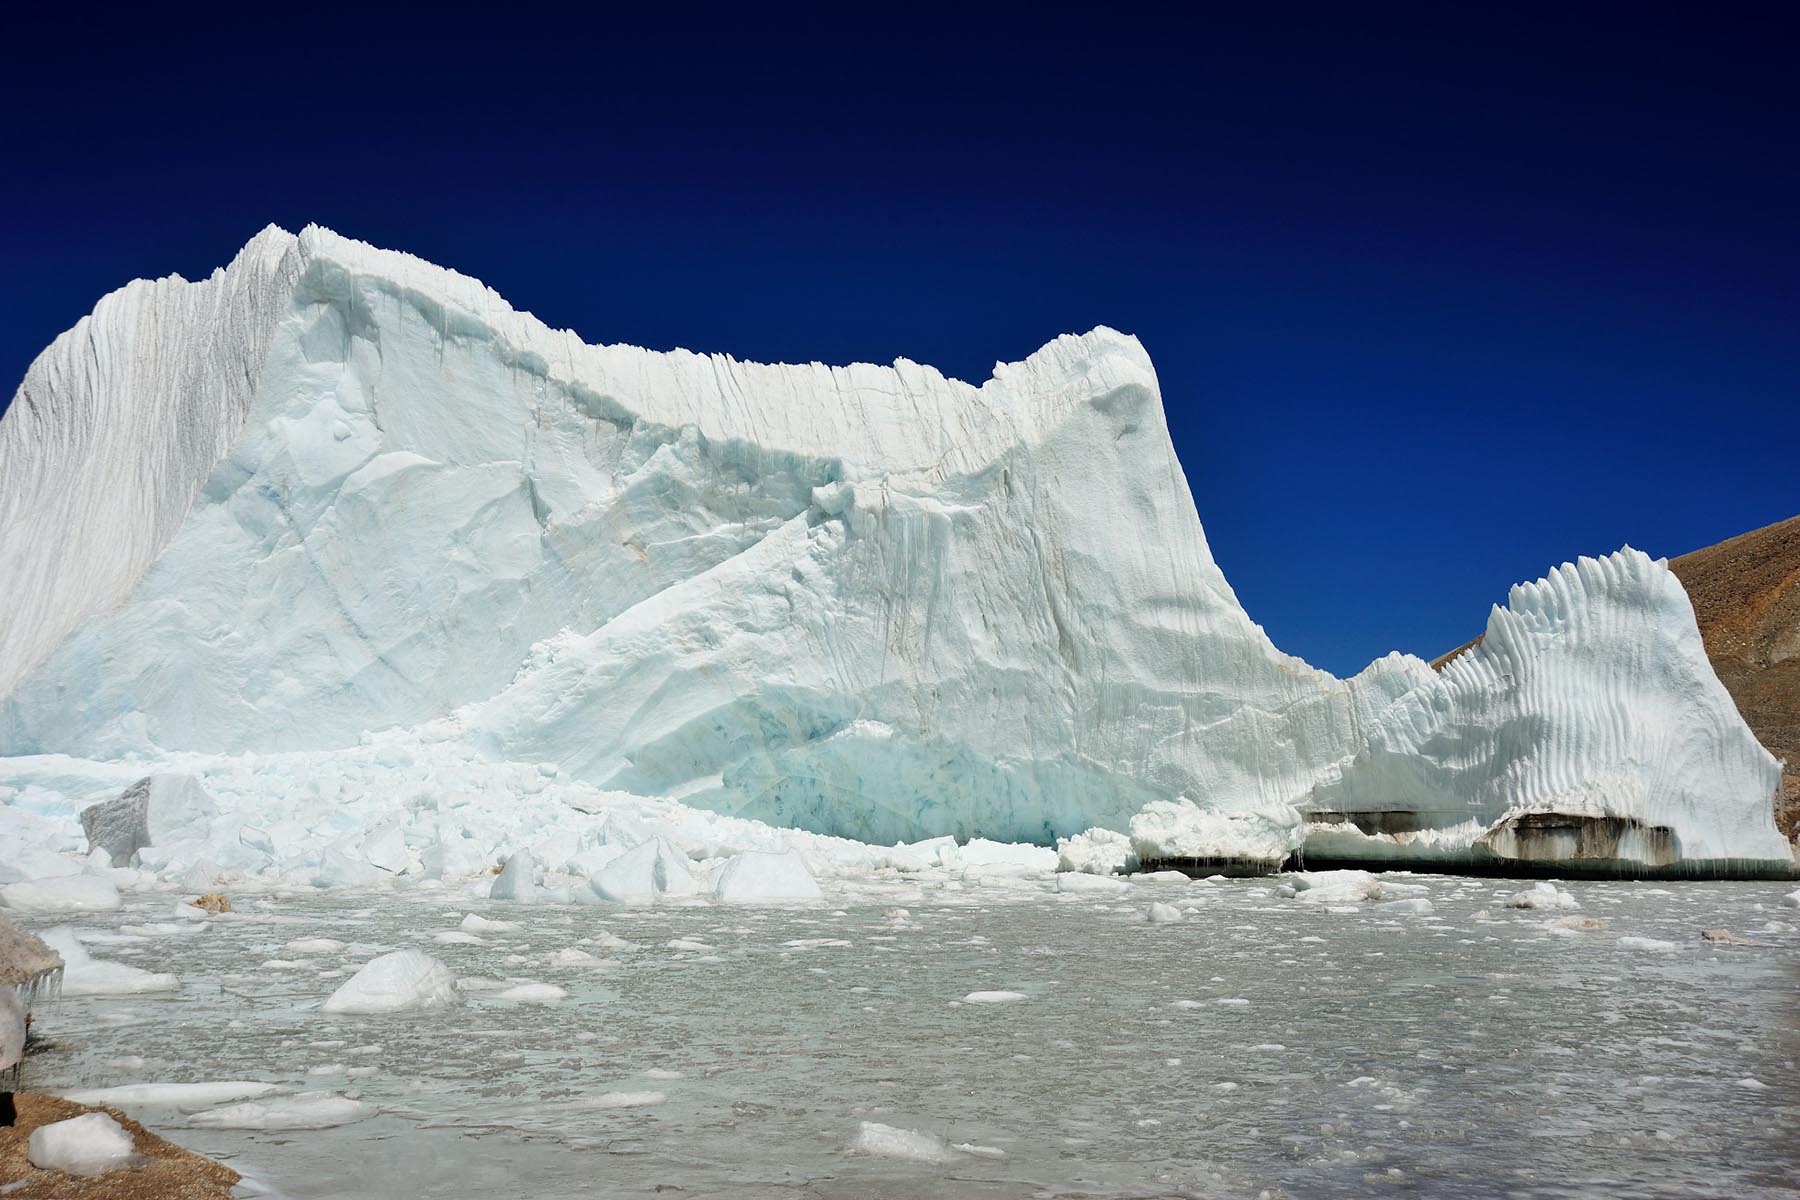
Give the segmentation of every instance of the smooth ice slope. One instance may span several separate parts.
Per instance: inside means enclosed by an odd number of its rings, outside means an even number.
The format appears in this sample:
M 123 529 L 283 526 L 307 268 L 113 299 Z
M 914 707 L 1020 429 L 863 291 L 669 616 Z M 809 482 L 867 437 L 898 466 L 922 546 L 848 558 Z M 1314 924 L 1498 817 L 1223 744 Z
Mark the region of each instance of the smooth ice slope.
M 1344 814 L 1323 836 L 1388 854 L 1551 853 L 1591 835 L 1518 823 L 1521 813 L 1631 814 L 1600 832 L 1640 858 L 1787 858 L 1766 814 L 1776 766 L 1749 737 L 1707 666 L 1684 598 L 1664 567 L 1630 551 L 1518 593 L 1506 615 L 1536 657 L 1530 670 L 1510 669 L 1504 638 L 1438 677 L 1419 659 L 1394 654 L 1343 682 L 1279 652 L 1242 609 L 1211 556 L 1165 426 L 1154 370 L 1136 339 L 1104 329 L 1055 341 L 976 388 L 919 365 L 765 366 L 714 356 L 583 345 L 457 274 L 311 228 L 296 236 L 269 229 L 210 281 L 132 284 L 45 352 L 0 425 L 0 603 L 25 616 L 0 633 L 0 753 L 115 756 L 347 750 L 373 729 L 554 770 L 589 784 L 882 843 L 950 833 L 1046 843 L 1097 825 L 1120 831 L 1148 803 L 1193 800 L 1210 829 L 1275 831 L 1299 846 L 1309 813 Z M 334 879 L 375 881 L 404 862 L 347 840 Z

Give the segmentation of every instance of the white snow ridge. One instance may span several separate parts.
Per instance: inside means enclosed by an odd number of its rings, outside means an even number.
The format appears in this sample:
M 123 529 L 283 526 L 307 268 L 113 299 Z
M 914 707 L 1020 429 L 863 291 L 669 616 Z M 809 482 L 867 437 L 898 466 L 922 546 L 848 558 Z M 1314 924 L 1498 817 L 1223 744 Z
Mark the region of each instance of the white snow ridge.
M 916 363 L 782 366 L 585 343 L 520 312 L 472 279 L 315 228 L 264 231 L 210 280 L 132 283 L 38 357 L 0 429 L 0 789 L 39 789 L 76 806 L 115 796 L 149 772 L 194 775 L 219 811 L 131 839 L 129 865 L 179 881 L 196 867 L 339 885 L 477 874 L 510 859 L 496 898 L 594 901 L 806 900 L 831 847 L 866 865 L 915 869 L 918 854 L 853 851 L 769 826 L 888 844 L 948 834 L 1050 845 L 1098 827 L 1124 835 L 1065 846 L 1067 864 L 1098 873 L 1160 859 L 1276 866 L 1287 856 L 1452 863 L 1488 858 L 1680 869 L 1722 862 L 1791 863 L 1769 813 L 1780 767 L 1754 739 L 1707 663 L 1687 597 L 1665 564 L 1632 550 L 1559 568 L 1492 612 L 1484 642 L 1442 671 L 1395 653 L 1343 681 L 1280 652 L 1244 610 L 1212 557 L 1167 430 L 1155 371 L 1137 340 L 1106 328 L 1060 338 L 974 387 Z M 92 905 L 50 887 L 5 896 L 31 912 Z M 624 796 L 663 825 L 604 817 Z M 744 850 L 806 857 L 693 866 Z M 760 822 L 689 819 L 695 808 Z M 57 850 L 56 829 L 24 831 Z

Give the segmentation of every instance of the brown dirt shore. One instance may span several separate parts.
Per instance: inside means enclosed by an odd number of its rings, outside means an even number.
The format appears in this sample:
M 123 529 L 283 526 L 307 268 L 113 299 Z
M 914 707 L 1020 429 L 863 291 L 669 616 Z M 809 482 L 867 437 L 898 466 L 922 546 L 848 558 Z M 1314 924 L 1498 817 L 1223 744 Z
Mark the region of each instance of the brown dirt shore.
M 225 1166 L 180 1147 L 152 1133 L 114 1108 L 88 1107 L 43 1094 L 23 1092 L 14 1094 L 19 1116 L 14 1126 L 0 1129 L 0 1187 L 6 1187 L 6 1200 L 228 1200 L 240 1176 Z M 28 1159 L 28 1135 L 37 1127 L 97 1111 L 111 1115 L 134 1137 L 136 1151 L 145 1159 L 140 1164 L 88 1179 L 32 1167 Z
M 1670 560 L 1670 566 L 1689 594 L 1710 662 L 1757 738 L 1775 756 L 1788 761 L 1773 811 L 1778 829 L 1791 841 L 1800 830 L 1800 515 Z M 1432 662 L 1437 670 L 1480 641 L 1479 636 Z

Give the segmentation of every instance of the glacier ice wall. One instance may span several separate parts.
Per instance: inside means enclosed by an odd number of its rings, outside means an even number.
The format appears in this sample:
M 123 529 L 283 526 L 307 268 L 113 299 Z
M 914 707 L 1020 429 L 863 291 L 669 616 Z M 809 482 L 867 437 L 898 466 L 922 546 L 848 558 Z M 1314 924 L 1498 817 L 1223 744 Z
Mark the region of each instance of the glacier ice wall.
M 950 833 L 1041 841 L 1096 825 L 1120 829 L 1148 801 L 1184 796 L 1220 812 L 1407 810 L 1425 824 L 1491 822 L 1543 806 L 1621 809 L 1680 824 L 1681 845 L 1711 854 L 1785 856 L 1766 815 L 1774 762 L 1755 744 L 1707 667 L 1684 596 L 1665 568 L 1632 551 L 1521 592 L 1494 621 L 1523 630 L 1438 676 L 1419 659 L 1394 654 L 1344 682 L 1278 651 L 1245 612 L 1212 558 L 1169 438 L 1153 368 L 1137 340 L 1105 329 L 1055 341 L 975 387 L 921 365 L 769 366 L 704 355 L 582 344 L 455 273 L 314 229 L 265 232 L 210 281 L 132 284 L 44 353 L 0 425 L 0 602 L 19 618 L 0 631 L 0 754 L 301 751 L 351 747 L 369 730 L 413 727 L 507 761 L 552 761 L 593 784 L 876 841 Z M 1532 671 L 1503 656 L 1524 645 L 1550 656 Z
M 1627 842 L 1619 859 L 1659 865 L 1680 860 L 1783 859 L 1783 844 L 1772 823 L 1772 799 L 1780 783 L 1780 766 L 1753 736 L 1708 661 L 1689 598 L 1667 564 L 1630 549 L 1562 565 L 1540 581 L 1514 586 L 1506 606 L 1493 609 L 1482 640 L 1388 709 L 1353 758 L 1312 790 L 1314 811 L 1345 813 L 1406 812 L 1421 829 L 1444 829 L 1473 820 L 1485 828 L 1485 845 L 1513 859 L 1521 819 L 1548 813 L 1585 822 L 1592 837 L 1607 824 Z M 1675 840 L 1658 854 L 1631 841 L 1652 836 L 1650 830 L 1667 830 Z

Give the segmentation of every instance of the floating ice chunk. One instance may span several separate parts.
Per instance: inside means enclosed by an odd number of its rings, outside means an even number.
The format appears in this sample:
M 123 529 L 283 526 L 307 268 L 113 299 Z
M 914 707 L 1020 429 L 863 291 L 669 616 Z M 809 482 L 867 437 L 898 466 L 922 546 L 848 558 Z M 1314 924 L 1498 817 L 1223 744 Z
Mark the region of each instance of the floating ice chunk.
M 551 1005 L 559 1003 L 569 995 L 565 989 L 551 984 L 535 982 L 515 985 L 498 993 L 497 999 L 509 1003 Z
M 41 933 L 41 940 L 62 956 L 64 967 L 60 992 L 67 997 L 130 995 L 176 991 L 180 984 L 174 974 L 155 973 L 121 963 L 92 958 L 70 927 L 60 926 Z
M 21 882 L 0 886 L 0 905 L 15 912 L 32 915 L 83 912 L 112 911 L 121 907 L 122 902 L 117 888 L 108 880 L 86 875 L 70 875 L 61 877 Z
M 433 938 L 434 943 L 442 945 L 486 945 L 487 940 L 477 935 L 457 930 L 455 931 L 441 931 L 435 934 Z
M 701 884 L 694 878 L 687 856 L 663 838 L 652 838 L 608 864 L 590 879 L 593 890 L 603 898 L 617 902 L 648 902 L 660 896 L 687 896 L 697 894 Z
M 372 1108 L 360 1101 L 332 1093 L 304 1093 L 299 1095 L 263 1102 L 247 1102 L 197 1113 L 190 1118 L 193 1124 L 210 1128 L 264 1130 L 316 1130 L 338 1127 L 372 1116 Z
M 1114 877 L 1075 872 L 1061 872 L 1056 875 L 1055 882 L 1056 890 L 1062 894 L 1117 895 L 1130 891 L 1131 885 L 1125 881 Z
M 1597 930 L 1603 927 L 1603 922 L 1597 918 L 1582 916 L 1565 916 L 1546 919 L 1544 923 L 1545 927 L 1554 933 L 1572 935 Z
M 1128 835 L 1113 830 L 1094 828 L 1071 837 L 1059 839 L 1057 869 L 1063 872 L 1078 872 L 1099 875 L 1123 874 L 1137 868 L 1137 858 Z
M 1429 915 L 1435 912 L 1434 904 L 1429 900 L 1421 897 L 1416 897 L 1382 902 L 1376 905 L 1376 911 L 1404 915 Z
M 1679 951 L 1680 946 L 1675 942 L 1636 936 L 1625 936 L 1618 939 L 1617 944 L 1622 948 L 1657 953 L 1670 953 Z
M 1222 997 L 1216 999 L 1215 1003 L 1222 1006 L 1229 1006 L 1238 1007 L 1247 1006 L 1251 1003 L 1248 999 L 1239 997 Z
M 661 1081 L 675 1080 L 683 1077 L 683 1073 L 676 1070 L 661 1068 L 649 1068 L 640 1073 L 646 1078 Z
M 82 1105 L 115 1107 L 128 1110 L 147 1108 L 171 1108 L 184 1113 L 190 1113 L 222 1104 L 265 1096 L 280 1090 L 276 1084 L 253 1081 L 219 1081 L 194 1083 L 145 1083 L 61 1092 L 62 1099 Z
M 1147 915 L 1147 920 L 1152 924 L 1173 924 L 1182 921 L 1182 914 L 1180 910 L 1171 905 L 1160 902 L 1155 902 L 1150 905 Z
M 1781 903 L 1782 905 L 1787 907 L 1800 908 L 1800 888 L 1782 897 Z
M 346 943 L 335 939 L 315 937 L 298 939 L 288 942 L 283 949 L 292 953 L 306 955 L 316 955 L 340 953 L 346 949 Z
M 1541 881 L 1529 888 L 1512 894 L 1504 900 L 1505 907 L 1536 910 L 1547 909 L 1573 909 L 1579 907 L 1574 895 L 1560 889 L 1553 882 Z
M 459 928 L 462 932 L 474 934 L 509 934 L 522 932 L 524 926 L 515 922 L 485 918 L 473 913 L 468 913 L 461 920 Z
M 744 903 L 817 900 L 823 898 L 820 889 L 802 856 L 798 852 L 772 853 L 745 851 L 731 858 L 720 871 L 713 892 L 720 901 Z
M 1008 1156 L 1003 1149 L 997 1147 L 985 1146 L 968 1143 L 956 1143 L 951 1148 L 961 1153 L 977 1157 L 992 1159 L 1004 1159 Z
M 1026 994 L 1014 991 L 992 990 L 971 992 L 963 997 L 963 1003 L 972 1004 L 994 1004 L 1007 1003 L 1025 1000 Z
M 103 1113 L 87 1113 L 77 1117 L 42 1126 L 32 1131 L 28 1140 L 28 1159 L 33 1166 L 85 1177 L 97 1176 L 129 1164 L 135 1156 L 134 1139 L 115 1119 Z
M 1737 1080 L 1734 1085 L 1744 1090 L 1757 1091 L 1767 1090 L 1768 1085 L 1752 1077 L 1745 1077 Z
M 614 1091 L 576 1100 L 577 1105 L 584 1108 L 605 1109 L 616 1109 L 655 1106 L 667 1101 L 666 1093 L 659 1091 Z
M 379 1014 L 452 1005 L 460 1000 L 455 978 L 442 962 L 417 950 L 407 949 L 383 955 L 366 964 L 326 1000 L 321 1011 L 337 1014 Z
M 1325 905 L 1358 904 L 1383 900 L 1385 894 L 1382 881 L 1368 872 L 1357 870 L 1336 870 L 1312 872 L 1295 872 L 1284 877 L 1284 882 L 1293 889 L 1293 895 L 1304 902 Z
M 535 879 L 536 863 L 530 851 L 521 849 L 510 856 L 492 886 L 489 894 L 491 899 L 530 903 L 538 900 L 538 886 Z
M 866 1121 L 860 1124 L 858 1132 L 849 1145 L 850 1153 L 930 1164 L 947 1164 L 957 1160 L 958 1154 L 940 1138 L 927 1133 Z
M 1194 882 L 1191 876 L 1179 870 L 1170 869 L 1135 873 L 1130 876 L 1130 882 L 1134 884 L 1144 884 L 1149 883 L 1160 884 L 1171 883 L 1184 885 Z
M 702 940 L 687 938 L 677 938 L 666 942 L 667 948 L 678 951 L 689 952 L 710 952 L 714 950 L 714 946 Z
M 585 951 L 574 948 L 566 948 L 553 952 L 549 957 L 549 964 L 553 966 L 566 967 L 587 967 L 601 964 L 603 960 Z

